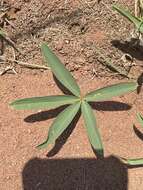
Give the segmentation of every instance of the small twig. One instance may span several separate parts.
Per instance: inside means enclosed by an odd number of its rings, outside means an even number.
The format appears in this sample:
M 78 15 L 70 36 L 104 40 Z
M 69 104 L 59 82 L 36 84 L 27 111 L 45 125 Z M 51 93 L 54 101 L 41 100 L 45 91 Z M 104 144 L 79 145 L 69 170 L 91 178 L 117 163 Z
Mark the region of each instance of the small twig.
M 0 18 L 1 20 L 3 16 L 4 17 L 6 14 L 6 12 L 4 12 L 0 14 Z
M 19 65 L 25 67 L 35 69 L 40 69 L 49 70 L 49 67 L 41 65 L 31 64 L 24 62 L 13 59 L 5 59 L 2 57 L 0 57 L 0 59 L 4 62 L 6 62 L 11 61 L 9 62 L 14 62 Z
M 15 29 L 16 28 L 13 23 L 6 18 L 4 20 L 11 26 Z
M 24 62 L 16 60 L 13 60 L 15 63 L 21 66 L 34 69 L 40 69 L 49 70 L 49 67 L 35 64 L 31 64 Z
M 6 41 L 17 51 L 21 54 L 23 55 L 23 53 L 18 49 L 17 48 L 15 45 L 15 43 L 8 37 L 4 31 L 0 28 L 0 36 Z
M 13 59 L 14 60 L 16 60 L 16 57 L 15 50 L 12 46 Z
M 16 75 L 16 72 L 13 67 L 9 66 L 8 66 L 5 68 L 0 69 L 0 75 L 2 75 L 6 73 L 7 71 L 12 70 Z
M 136 18 L 138 15 L 138 5 L 139 1 L 137 0 L 135 0 L 135 10 L 134 10 Z
M 49 68 L 49 67 L 41 65 L 33 64 L 31 64 L 24 62 L 16 60 L 16 58 L 14 48 L 12 48 L 13 50 L 13 59 L 6 59 L 2 56 L 0 56 L 0 60 L 2 60 L 4 62 L 12 62 L 21 66 L 33 69 L 41 69 L 48 70 Z M 17 72 L 14 70 L 13 70 L 14 69 L 14 64 L 12 67 L 13 69 L 10 69 L 12 70 L 14 71 L 12 72 L 16 73 Z

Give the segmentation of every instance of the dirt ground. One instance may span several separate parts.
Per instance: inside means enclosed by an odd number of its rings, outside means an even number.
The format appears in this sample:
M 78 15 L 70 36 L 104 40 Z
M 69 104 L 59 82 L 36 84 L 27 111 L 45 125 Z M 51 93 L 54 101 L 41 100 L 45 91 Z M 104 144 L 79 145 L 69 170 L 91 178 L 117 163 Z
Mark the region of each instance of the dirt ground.
M 0 61 L 0 73 L 9 66 L 18 74 L 15 74 L 12 69 L 0 76 L 0 100 L 1 104 L 0 125 L 0 189 L 5 190 L 90 190 L 138 190 L 143 189 L 143 167 L 130 167 L 122 164 L 116 155 L 127 158 L 132 158 L 143 157 L 143 131 L 136 120 L 136 113 L 139 112 L 143 113 L 142 103 L 143 93 L 142 88 L 140 94 L 134 92 L 127 95 L 115 98 L 110 101 L 95 104 L 94 108 L 105 151 L 105 158 L 98 160 L 92 150 L 88 141 L 82 117 L 79 114 L 76 119 L 57 141 L 55 147 L 49 147 L 44 150 L 37 150 L 35 147 L 45 139 L 47 135 L 48 129 L 54 118 L 59 113 L 59 109 L 51 110 L 35 111 L 16 111 L 11 109 L 8 105 L 10 102 L 18 98 L 62 94 L 61 90 L 57 86 L 50 71 L 42 69 L 31 69 L 17 65 L 20 63 L 44 65 L 40 49 L 40 45 L 43 41 L 47 42 L 60 58 L 66 66 L 73 74 L 84 93 L 97 88 L 123 81 L 129 81 L 126 77 L 121 76 L 104 65 L 109 57 L 114 64 L 131 76 L 136 79 L 142 74 L 142 64 L 143 59 L 141 47 L 133 47 L 129 40 L 133 29 L 132 25 L 119 15 L 112 11 L 111 5 L 118 1 L 112 0 L 98 1 L 70 0 L 56 0 L 50 1 L 40 0 L 8 0 L 1 3 L 0 10 L 2 13 L 6 10 L 6 20 L 0 19 L 0 26 L 4 29 L 19 51 L 1 39 L 0 44 L 2 57 L 6 58 L 6 61 Z M 128 7 L 133 10 L 134 2 L 130 0 L 120 0 L 119 3 Z M 122 57 L 125 53 L 129 54 L 133 59 L 133 63 L 124 61 Z M 132 124 L 135 123 L 137 128 L 133 129 Z M 19 62 L 13 62 L 14 58 Z M 101 54 L 96 50 L 100 50 Z

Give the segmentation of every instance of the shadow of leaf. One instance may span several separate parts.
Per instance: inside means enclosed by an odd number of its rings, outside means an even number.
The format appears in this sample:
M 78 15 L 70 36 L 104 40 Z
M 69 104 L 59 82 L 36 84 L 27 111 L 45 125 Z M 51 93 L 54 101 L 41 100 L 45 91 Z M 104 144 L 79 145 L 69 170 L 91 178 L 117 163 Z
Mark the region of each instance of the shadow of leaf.
M 135 126 L 134 124 L 133 127 L 135 133 L 139 139 L 143 141 L 143 133 L 140 132 Z
M 62 106 L 55 109 L 54 109 L 47 111 L 43 111 L 36 113 L 35 113 L 31 115 L 30 115 L 23 120 L 26 122 L 31 123 L 43 121 L 54 118 L 68 106 L 66 105 L 67 106 Z
M 131 106 L 125 103 L 114 101 L 105 101 L 101 102 L 92 102 L 91 105 L 93 109 L 100 111 L 122 111 L 131 109 Z
M 81 111 L 79 111 L 75 117 L 72 122 L 67 128 L 59 137 L 56 141 L 55 146 L 48 152 L 47 157 L 52 157 L 57 154 L 66 142 L 69 137 L 76 126 L 77 123 L 81 115 Z
M 127 165 L 125 166 L 129 169 L 139 168 L 143 167 L 143 164 L 139 164 L 141 165 Z
M 62 84 L 56 77 L 53 73 L 53 78 L 56 84 L 61 91 L 66 95 L 73 95 L 72 92 L 71 92 L 64 86 Z

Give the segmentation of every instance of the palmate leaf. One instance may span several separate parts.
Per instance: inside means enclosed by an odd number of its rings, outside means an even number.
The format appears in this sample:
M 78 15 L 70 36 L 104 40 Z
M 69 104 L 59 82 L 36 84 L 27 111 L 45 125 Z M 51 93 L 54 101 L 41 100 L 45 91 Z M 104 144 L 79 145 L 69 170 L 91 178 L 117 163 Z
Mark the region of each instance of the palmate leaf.
M 86 101 L 83 101 L 81 106 L 81 110 L 84 118 L 86 130 L 87 130 L 88 137 L 91 144 L 94 149 L 97 153 L 97 155 L 102 156 L 104 156 L 103 147 L 101 139 L 97 126 L 95 117 L 91 107 L 90 106 Z
M 137 113 L 137 119 L 143 128 L 143 116 L 139 113 Z
M 56 140 L 63 132 L 69 125 L 70 124 L 77 113 L 80 107 L 80 102 L 76 103 L 74 103 L 74 104 L 67 107 L 64 111 L 59 114 L 53 123 L 49 130 L 47 139 L 46 140 L 46 141 L 36 147 L 38 148 L 39 148 L 39 149 L 47 147 L 50 144 L 54 144 Z
M 11 103 L 10 106 L 11 106 L 16 109 L 19 110 L 24 110 L 39 109 L 43 109 L 47 108 L 49 109 L 58 107 L 63 105 L 72 104 L 80 100 L 79 99 L 79 98 L 74 96 L 66 95 L 56 95 L 58 96 L 53 96 L 37 97 L 27 98 L 23 99 L 19 99 Z
M 137 87 L 139 85 L 135 82 L 123 82 L 125 83 L 121 83 L 112 85 L 96 90 L 89 93 L 85 96 L 85 100 L 89 102 L 96 101 L 102 101 L 110 99 L 115 96 L 119 96 L 124 94 L 127 93 L 134 91 Z
M 46 61 L 47 61 L 48 66 L 49 66 L 56 77 L 63 85 L 75 95 L 79 97 L 80 95 L 80 91 L 79 87 L 76 82 L 72 75 L 71 74 L 61 62 L 57 56 L 52 52 L 48 46 L 44 43 L 41 47 L 41 49 Z

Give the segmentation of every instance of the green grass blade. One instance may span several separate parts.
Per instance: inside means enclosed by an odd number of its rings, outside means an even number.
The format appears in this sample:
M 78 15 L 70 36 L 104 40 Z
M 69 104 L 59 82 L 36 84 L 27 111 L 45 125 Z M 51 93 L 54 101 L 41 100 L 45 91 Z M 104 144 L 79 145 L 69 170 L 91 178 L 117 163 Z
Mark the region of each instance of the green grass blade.
M 64 105 L 69 104 L 73 104 L 73 103 L 78 101 L 80 99 L 74 96 L 62 95 L 58 95 L 60 96 L 53 96 L 37 97 L 27 98 L 23 99 L 19 99 L 11 103 L 10 106 L 14 108 L 15 109 L 20 110 L 24 110 L 39 109 L 43 109 L 47 108 L 49 109 L 58 107 Z
M 143 165 L 143 158 L 131 159 L 120 158 L 121 161 L 125 164 L 133 166 L 142 165 Z M 137 113 L 137 119 L 143 128 L 143 118 L 141 114 L 139 113 Z
M 143 116 L 139 113 L 137 113 L 137 119 L 143 128 Z
M 113 10 L 115 10 L 125 17 L 130 21 L 135 24 L 136 28 L 139 29 L 141 24 L 141 23 L 140 19 L 134 16 L 128 11 L 121 7 L 121 6 L 114 5 L 112 6 Z
M 96 101 L 101 101 L 111 99 L 113 97 L 122 95 L 126 93 L 132 92 L 133 91 L 137 88 L 138 84 L 135 82 L 123 82 L 125 83 L 120 83 L 108 86 L 94 91 L 87 94 L 84 99 L 89 102 Z
M 133 166 L 138 165 L 139 165 L 143 164 L 143 158 L 140 158 L 136 159 L 128 159 L 126 160 L 128 165 L 135 165 Z
M 49 66 L 56 77 L 63 85 L 75 95 L 79 97 L 80 95 L 80 91 L 79 87 L 76 82 L 72 75 L 71 74 L 61 62 L 57 56 L 52 52 L 48 46 L 44 43 L 41 47 L 41 49 L 45 58 L 45 59 L 47 62 L 48 66 Z
M 46 141 L 36 147 L 40 149 L 45 148 L 50 144 L 54 144 L 56 140 L 63 132 L 69 125 L 70 124 L 77 113 L 80 107 L 80 102 L 79 102 L 77 103 L 76 103 L 72 105 L 71 105 L 64 110 L 64 111 L 60 113 L 53 123 L 49 130 L 47 139 L 46 140 Z
M 119 158 L 123 163 L 129 165 L 133 166 L 142 165 L 143 163 L 143 158 L 131 159 Z
M 85 101 L 83 101 L 81 106 L 81 110 L 84 118 L 85 124 L 85 125 L 89 139 L 90 142 L 92 146 L 95 150 L 99 156 L 104 156 L 103 146 L 102 143 L 101 139 L 97 126 L 95 117 L 93 112 L 89 104 Z

